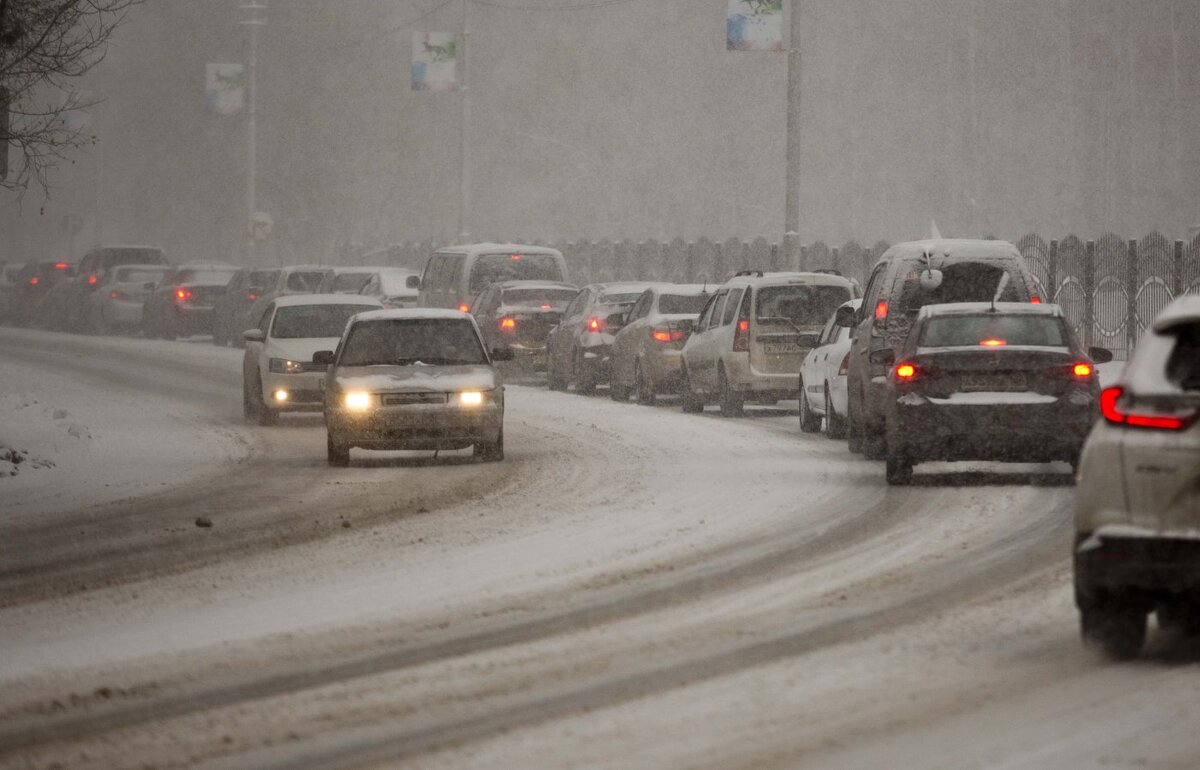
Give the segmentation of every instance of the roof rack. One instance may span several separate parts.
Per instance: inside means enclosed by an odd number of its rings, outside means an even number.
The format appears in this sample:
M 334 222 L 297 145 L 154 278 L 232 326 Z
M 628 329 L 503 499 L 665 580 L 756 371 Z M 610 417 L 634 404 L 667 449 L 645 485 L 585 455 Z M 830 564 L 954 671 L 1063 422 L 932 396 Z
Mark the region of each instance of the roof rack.
M 844 277 L 841 271 L 836 269 L 826 268 L 819 268 L 811 270 L 812 273 L 827 274 L 832 275 L 840 277 Z
M 736 272 L 734 277 L 741 277 L 745 276 L 762 277 L 764 276 L 764 271 L 760 269 L 756 270 L 743 270 Z

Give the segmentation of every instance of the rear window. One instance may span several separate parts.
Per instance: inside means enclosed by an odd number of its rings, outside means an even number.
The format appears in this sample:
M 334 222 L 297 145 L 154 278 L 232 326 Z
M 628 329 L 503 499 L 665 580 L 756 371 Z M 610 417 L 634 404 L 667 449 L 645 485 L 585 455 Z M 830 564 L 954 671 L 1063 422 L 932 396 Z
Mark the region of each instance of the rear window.
M 663 314 L 699 314 L 710 296 L 706 294 L 692 295 L 664 294 L 659 297 L 659 312 Z
M 332 293 L 358 293 L 371 279 L 373 274 L 369 273 L 346 273 L 335 276 L 332 282 L 330 289 Z
M 144 283 L 151 282 L 158 283 L 166 272 L 166 268 L 159 269 L 147 268 L 119 268 L 115 273 L 114 282 L 121 283 Z
M 637 301 L 641 296 L 641 292 L 635 292 L 631 293 L 619 293 L 603 294 L 600 296 L 597 304 L 612 305 L 631 305 Z
M 219 269 L 180 269 L 173 278 L 174 283 L 219 284 L 223 285 L 228 283 L 236 271 L 236 269 L 223 270 Z
M 476 259 L 470 275 L 469 290 L 473 295 L 492 283 L 514 280 L 530 280 L 561 281 L 565 279 L 556 256 L 545 254 L 516 254 L 507 253 L 481 255 Z
M 939 268 L 942 278 L 940 285 L 930 289 L 922 286 L 921 277 L 927 270 L 923 261 L 914 261 L 906 264 L 906 270 L 901 273 L 898 296 L 899 309 L 913 314 L 926 304 L 977 302 L 990 302 L 995 298 L 999 301 L 1020 302 L 1029 300 L 1022 277 L 1003 264 L 965 261 L 944 265 Z M 1003 277 L 1007 274 L 1008 280 L 999 298 L 995 296 Z
M 272 322 L 271 337 L 286 339 L 309 338 L 332 338 L 341 336 L 350 317 L 357 313 L 379 309 L 377 305 L 321 304 L 313 305 L 284 306 L 277 309 Z
M 505 289 L 502 294 L 502 304 L 507 306 L 528 307 L 540 307 L 546 303 L 555 309 L 560 309 L 564 307 L 578 294 L 578 290 L 574 289 L 546 287 L 541 288 Z
M 1067 347 L 1066 329 L 1061 319 L 1046 316 L 981 314 L 977 315 L 957 315 L 931 318 L 926 324 L 919 341 L 921 347 L 973 347 L 981 345 L 1002 346 L 1034 346 Z
M 268 270 L 266 271 L 254 271 L 250 274 L 249 281 L 249 286 L 261 288 L 266 288 L 274 285 L 278 279 L 280 271 L 276 270 Z
M 473 324 L 468 319 L 390 319 L 359 322 L 352 327 L 343 347 L 339 362 L 341 366 L 399 365 L 466 365 L 487 363 L 487 359 Z
M 154 248 L 122 248 L 118 249 L 104 249 L 101 253 L 97 262 L 97 268 L 109 268 L 124 264 L 167 264 L 167 260 L 161 250 Z
M 1200 322 L 1178 327 L 1178 333 L 1166 366 L 1167 379 L 1176 384 L 1186 391 L 1200 391 Z
M 286 282 L 286 289 L 290 291 L 313 293 L 317 291 L 325 275 L 325 271 L 303 271 L 299 272 L 294 272 L 289 274 Z
M 780 321 L 805 326 L 822 326 L 839 306 L 851 298 L 849 288 L 835 285 L 793 285 L 769 286 L 758 289 L 756 301 L 756 316 L 758 321 Z

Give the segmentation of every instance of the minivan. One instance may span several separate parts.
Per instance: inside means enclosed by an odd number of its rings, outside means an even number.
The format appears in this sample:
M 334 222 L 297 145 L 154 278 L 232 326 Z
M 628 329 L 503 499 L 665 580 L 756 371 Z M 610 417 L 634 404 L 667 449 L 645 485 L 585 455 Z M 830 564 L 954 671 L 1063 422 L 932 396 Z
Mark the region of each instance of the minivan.
M 468 312 L 474 298 L 489 285 L 505 281 L 524 280 L 567 282 L 566 262 L 560 251 L 551 248 L 513 244 L 482 243 L 444 248 L 437 251 L 429 258 L 419 282 L 419 306 L 434 308 L 450 308 Z
M 1012 243 L 996 240 L 934 239 L 896 244 L 887 250 L 876 263 L 867 281 L 861 306 L 856 310 L 839 307 L 837 324 L 853 329 L 847 376 L 848 393 L 847 436 L 851 451 L 862 452 L 871 459 L 884 459 L 884 443 L 886 380 L 889 369 L 879 351 L 890 350 L 893 358 L 898 355 L 921 308 L 926 305 L 968 302 L 1043 302 L 1039 285 L 1020 252 Z

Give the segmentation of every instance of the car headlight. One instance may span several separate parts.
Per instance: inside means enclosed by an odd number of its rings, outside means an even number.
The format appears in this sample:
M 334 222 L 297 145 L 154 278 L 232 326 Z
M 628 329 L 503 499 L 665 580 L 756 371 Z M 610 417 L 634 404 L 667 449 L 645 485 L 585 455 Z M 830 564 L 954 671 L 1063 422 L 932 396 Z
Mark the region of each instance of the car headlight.
M 273 373 L 300 373 L 304 371 L 305 367 L 303 363 L 286 359 L 278 358 L 269 358 L 269 371 Z
M 347 408 L 353 411 L 364 411 L 370 408 L 372 401 L 371 394 L 363 391 L 351 391 L 344 394 L 343 398 L 343 402 Z
M 457 392 L 452 399 L 451 403 L 458 406 L 470 408 L 476 408 L 488 404 L 496 403 L 497 397 L 497 390 L 480 391 L 474 390 Z

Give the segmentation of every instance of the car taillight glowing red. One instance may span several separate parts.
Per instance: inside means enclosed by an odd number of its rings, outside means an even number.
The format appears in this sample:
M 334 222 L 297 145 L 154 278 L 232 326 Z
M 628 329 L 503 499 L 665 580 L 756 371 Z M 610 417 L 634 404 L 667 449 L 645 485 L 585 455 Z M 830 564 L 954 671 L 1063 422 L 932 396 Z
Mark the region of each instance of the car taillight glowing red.
M 888 302 L 885 300 L 879 300 L 876 305 L 874 312 L 874 318 L 877 323 L 880 323 L 886 320 L 888 313 Z
M 1168 430 L 1182 430 L 1196 421 L 1198 413 L 1194 412 L 1189 415 L 1168 415 L 1129 411 L 1120 402 L 1126 392 L 1123 386 L 1114 386 L 1102 390 L 1100 397 L 1100 407 L 1103 418 L 1110 423 L 1132 427 Z
M 58 270 L 65 270 L 69 267 L 68 263 L 64 262 L 58 262 L 54 264 L 54 268 Z
M 29 285 L 34 286 L 38 285 L 40 283 L 40 279 L 36 276 L 32 276 L 28 281 Z
M 990 338 L 979 341 L 979 345 L 989 347 L 998 347 L 1007 345 L 1007 341 L 1005 340 L 993 338 Z
M 259 296 L 255 293 L 252 292 L 247 294 L 248 300 L 252 302 L 257 300 Z
M 1093 369 L 1091 365 L 1086 363 L 1076 363 L 1072 369 L 1074 376 L 1082 378 L 1086 378 L 1091 377 L 1093 373 Z
M 592 318 L 588 320 L 587 329 L 592 332 L 599 332 L 603 330 L 605 326 L 605 320 L 597 318 Z
M 181 301 L 191 299 L 193 295 L 191 291 L 185 288 L 180 288 L 175 291 L 175 295 L 177 299 Z
M 499 320 L 499 328 L 503 331 L 515 331 L 516 327 L 516 319 L 511 317 L 504 317 Z
M 458 306 L 458 310 L 465 313 L 469 312 L 470 306 L 466 303 L 460 303 Z
M 659 342 L 669 343 L 670 342 L 679 342 L 684 340 L 686 335 L 682 329 L 677 329 L 667 327 L 663 328 L 654 328 L 651 333 L 652 339 Z
M 850 359 L 850 355 L 848 352 L 843 358 L 839 366 L 838 373 L 839 376 L 846 376 L 848 373 L 848 367 Z
M 110 291 L 110 298 L 116 300 L 123 299 L 123 296 L 121 292 L 116 290 Z
M 896 366 L 894 371 L 896 378 L 903 380 L 910 380 L 916 377 L 917 371 L 915 365 L 904 363 Z
M 552 309 L 552 305 L 550 304 L 541 304 L 540 309 L 544 310 L 548 310 Z
M 98 281 L 98 276 L 94 275 L 89 275 L 86 282 L 90 285 L 95 285 Z
M 1042 302 L 1041 298 L 1035 295 L 1031 297 L 1030 302 L 1032 304 L 1041 304 Z

